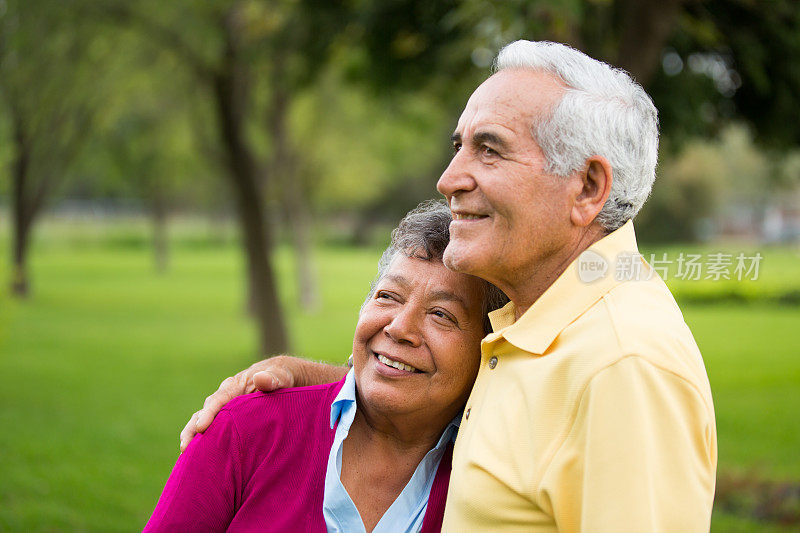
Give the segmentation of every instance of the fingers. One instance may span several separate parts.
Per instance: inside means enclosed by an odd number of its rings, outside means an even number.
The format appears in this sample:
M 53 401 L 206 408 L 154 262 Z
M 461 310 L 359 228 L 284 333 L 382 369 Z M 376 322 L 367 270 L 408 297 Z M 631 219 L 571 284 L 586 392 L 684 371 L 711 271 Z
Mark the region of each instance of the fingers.
M 226 378 L 222 383 L 217 391 L 205 399 L 203 407 L 197 414 L 196 427 L 196 431 L 201 433 L 205 431 L 211 423 L 219 411 L 234 397 L 243 393 L 238 391 L 241 387 L 236 387 L 232 380 L 235 378 Z
M 192 416 L 189 421 L 183 429 L 180 434 L 180 452 L 183 453 L 197 432 L 196 428 L 196 424 L 199 412 L 195 412 Z
M 255 390 L 252 377 L 254 373 L 265 367 L 265 361 L 255 364 L 248 369 L 224 380 L 216 392 L 206 398 L 202 409 L 194 413 L 180 435 L 180 447 L 182 453 L 196 434 L 204 432 L 208 428 L 219 411 L 232 399 Z M 279 386 L 275 388 L 283 388 Z
M 268 370 L 257 372 L 253 377 L 254 384 L 257 389 L 264 392 L 269 392 L 275 390 L 287 388 L 294 386 L 294 382 L 292 374 L 284 368 L 272 368 Z
M 278 380 L 272 371 L 261 371 L 253 375 L 253 380 L 256 388 L 263 392 L 268 392 L 278 389 Z

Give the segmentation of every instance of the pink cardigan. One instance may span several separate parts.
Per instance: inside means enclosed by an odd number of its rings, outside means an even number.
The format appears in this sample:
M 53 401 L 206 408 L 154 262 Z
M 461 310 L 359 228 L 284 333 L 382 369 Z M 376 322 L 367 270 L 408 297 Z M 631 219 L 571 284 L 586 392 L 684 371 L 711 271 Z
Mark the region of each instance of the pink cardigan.
M 342 385 L 341 381 L 333 384 L 283 390 L 266 394 L 258 392 L 234 399 L 226 405 L 206 432 L 195 437 L 185 452 L 179 457 L 144 532 L 281 531 L 326 532 L 326 527 L 322 512 L 326 466 L 335 431 L 329 427 L 331 405 Z M 452 449 L 451 444 L 441 462 L 432 487 L 422 529 L 423 533 L 440 532 L 450 473 Z

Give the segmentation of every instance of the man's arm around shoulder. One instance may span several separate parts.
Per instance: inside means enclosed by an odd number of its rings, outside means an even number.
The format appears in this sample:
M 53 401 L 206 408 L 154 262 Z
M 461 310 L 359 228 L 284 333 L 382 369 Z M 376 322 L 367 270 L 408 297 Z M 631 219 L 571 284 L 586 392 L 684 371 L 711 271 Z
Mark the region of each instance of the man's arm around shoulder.
M 206 430 L 222 407 L 235 397 L 259 390 L 265 392 L 286 388 L 316 385 L 340 381 L 349 370 L 345 367 L 310 361 L 300 358 L 281 355 L 269 358 L 254 364 L 250 367 L 223 381 L 216 392 L 206 398 L 202 409 L 194 413 L 180 434 L 180 448 L 182 453 L 196 434 Z

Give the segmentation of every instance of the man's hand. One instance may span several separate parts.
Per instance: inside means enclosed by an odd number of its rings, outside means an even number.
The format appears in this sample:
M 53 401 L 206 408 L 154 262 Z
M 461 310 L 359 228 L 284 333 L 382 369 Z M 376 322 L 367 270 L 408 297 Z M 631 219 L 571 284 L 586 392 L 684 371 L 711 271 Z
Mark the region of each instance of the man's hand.
M 343 378 L 349 368 L 323 363 L 319 363 L 289 356 L 276 356 L 256 363 L 247 369 L 223 381 L 216 392 L 206 398 L 202 409 L 193 414 L 180 435 L 180 449 L 182 453 L 196 434 L 204 432 L 224 405 L 237 396 L 257 391 L 268 392 L 285 388 L 318 385 L 335 382 Z
M 180 449 L 182 453 L 196 434 L 206 430 L 222 407 L 235 397 L 253 392 L 257 389 L 265 392 L 292 387 L 298 384 L 303 384 L 302 373 L 302 364 L 298 364 L 299 360 L 295 358 L 286 356 L 277 356 L 256 363 L 245 370 L 223 380 L 217 391 L 206 398 L 202 409 L 194 413 L 180 435 Z

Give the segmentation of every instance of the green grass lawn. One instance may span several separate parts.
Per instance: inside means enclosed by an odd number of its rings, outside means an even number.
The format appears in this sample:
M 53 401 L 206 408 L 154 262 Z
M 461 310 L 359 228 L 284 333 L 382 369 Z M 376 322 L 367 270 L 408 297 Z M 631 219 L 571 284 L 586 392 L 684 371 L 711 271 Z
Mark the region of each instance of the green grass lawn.
M 154 274 L 148 248 L 129 243 L 71 242 L 43 239 L 33 253 L 33 298 L 21 303 L 0 293 L 0 531 L 132 531 L 142 528 L 177 456 L 179 432 L 186 420 L 223 378 L 249 365 L 255 358 L 256 335 L 243 311 L 242 266 L 238 248 L 232 243 L 211 246 L 177 245 L 170 269 L 165 275 Z M 683 306 L 707 362 L 718 419 L 720 472 L 780 481 L 800 479 L 800 424 L 796 421 L 800 405 L 800 308 L 795 306 L 711 304 Z M 282 249 L 277 260 L 290 319 L 293 350 L 313 358 L 341 362 L 348 356 L 358 308 L 376 268 L 379 251 L 326 247 L 317 251 L 317 265 L 322 282 L 323 307 L 314 315 L 303 314 L 292 304 L 291 257 Z M 781 531 L 777 528 L 721 511 L 715 513 L 715 531 Z M 794 270 L 785 267 L 775 285 L 791 285 Z M 788 265 L 792 252 L 780 251 L 775 262 Z M 0 280 L 8 280 L 7 267 L 3 264 Z M 8 243 L 0 238 L 1 251 Z

